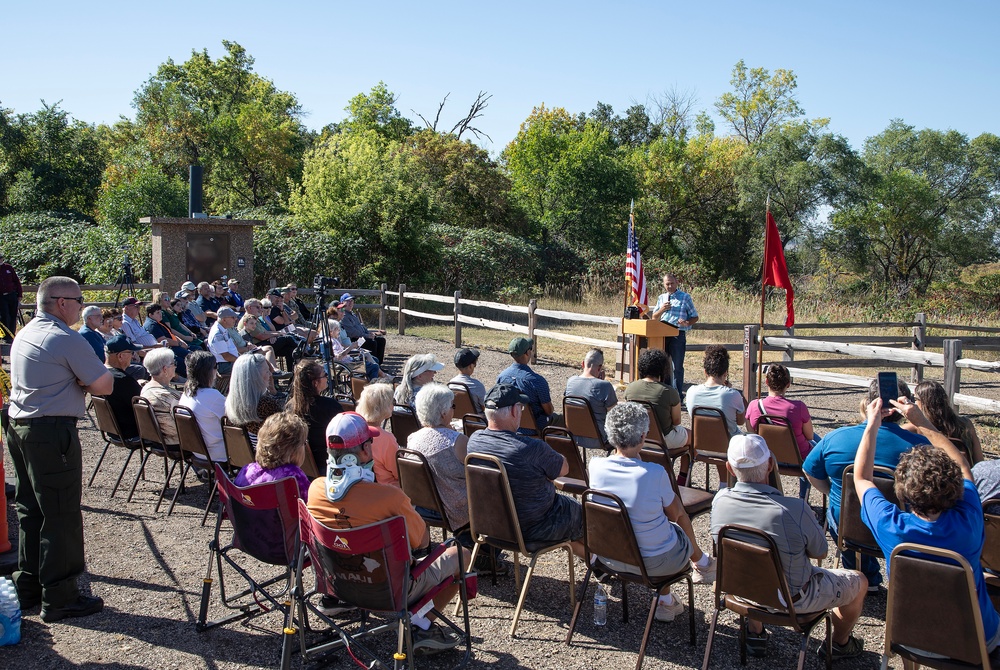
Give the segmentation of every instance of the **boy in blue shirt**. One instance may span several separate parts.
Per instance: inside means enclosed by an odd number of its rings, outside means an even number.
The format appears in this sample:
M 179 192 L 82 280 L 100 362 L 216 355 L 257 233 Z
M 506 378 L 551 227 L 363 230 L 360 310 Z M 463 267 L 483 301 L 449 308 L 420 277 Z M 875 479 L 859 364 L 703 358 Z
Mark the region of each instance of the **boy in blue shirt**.
M 881 400 L 877 398 L 866 407 L 868 422 L 855 460 L 854 483 L 862 503 L 861 519 L 871 530 L 880 548 L 887 558 L 898 544 L 909 542 L 952 550 L 963 556 L 972 566 L 987 648 L 992 653 L 1000 644 L 1000 619 L 987 594 L 981 563 L 981 554 L 984 542 L 984 520 L 982 507 L 969 465 L 949 439 L 936 430 L 919 409 L 905 397 L 890 403 L 931 442 L 931 446 L 916 446 L 901 457 L 895 472 L 895 491 L 899 499 L 910 511 L 904 512 L 885 498 L 872 482 L 875 444 L 875 437 L 882 419 L 891 409 L 883 410 Z

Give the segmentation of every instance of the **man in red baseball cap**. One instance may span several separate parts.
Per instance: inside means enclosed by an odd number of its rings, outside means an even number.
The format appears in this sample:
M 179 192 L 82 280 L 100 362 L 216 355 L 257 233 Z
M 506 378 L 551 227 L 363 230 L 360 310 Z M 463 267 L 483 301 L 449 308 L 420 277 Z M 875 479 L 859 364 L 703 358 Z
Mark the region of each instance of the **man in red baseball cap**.
M 378 434 L 359 413 L 343 412 L 333 417 L 326 430 L 328 454 L 326 476 L 315 479 L 310 486 L 307 505 L 313 517 L 328 527 L 336 529 L 356 528 L 400 515 L 405 518 L 411 550 L 424 552 L 429 545 L 429 533 L 426 525 L 402 490 L 393 486 L 376 482 L 373 470 L 372 440 Z M 414 602 L 450 575 L 457 576 L 461 573 L 457 546 L 451 546 L 418 577 L 411 582 L 409 602 Z M 455 648 L 462 642 L 458 636 L 433 622 L 429 613 L 428 619 L 414 618 L 414 624 L 420 630 L 414 630 L 413 647 L 415 652 L 434 653 Z M 433 597 L 435 608 L 440 612 L 458 592 L 459 586 L 456 582 Z M 468 550 L 463 549 L 463 565 L 469 565 L 470 557 Z

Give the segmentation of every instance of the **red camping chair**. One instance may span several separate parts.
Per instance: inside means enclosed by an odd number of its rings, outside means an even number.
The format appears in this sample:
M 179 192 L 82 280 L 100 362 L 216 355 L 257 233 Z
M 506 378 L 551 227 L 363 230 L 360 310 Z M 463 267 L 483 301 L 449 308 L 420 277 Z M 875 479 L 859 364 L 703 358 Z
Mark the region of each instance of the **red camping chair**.
M 299 538 L 298 509 L 298 485 L 293 477 L 247 487 L 238 487 L 230 481 L 219 463 L 213 463 L 221 505 L 217 517 L 214 536 L 209 544 L 210 554 L 206 577 L 203 582 L 200 609 L 196 629 L 200 632 L 225 623 L 277 609 L 284 613 L 282 659 L 290 658 L 294 632 L 292 628 L 292 607 L 287 601 L 298 556 Z M 265 564 L 282 567 L 281 574 L 259 583 L 230 555 L 235 551 L 242 552 Z M 207 621 L 212 579 L 213 563 L 217 564 L 220 599 L 226 608 L 240 610 L 234 614 L 212 622 Z M 223 561 L 248 582 L 248 588 L 234 595 L 225 592 Z M 225 547 L 221 538 L 222 524 L 226 518 L 231 522 L 233 532 L 231 540 Z M 270 588 L 279 585 L 280 591 Z
M 462 636 L 465 642 L 465 654 L 457 667 L 464 667 L 471 658 L 471 640 L 467 600 L 476 594 L 476 578 L 473 573 L 460 582 L 459 596 L 464 615 L 464 631 L 433 606 L 433 597 L 454 583 L 454 576 L 449 576 L 412 604 L 407 601 L 411 583 L 455 541 L 451 538 L 418 563 L 412 566 L 405 519 L 399 515 L 376 523 L 349 529 L 332 529 L 317 521 L 308 510 L 304 501 L 299 501 L 299 523 L 302 542 L 293 594 L 299 613 L 300 650 L 304 663 L 333 649 L 346 648 L 356 660 L 358 651 L 374 661 L 369 667 L 388 668 L 363 641 L 375 635 L 394 629 L 397 633 L 397 643 L 393 661 L 393 668 L 413 667 L 412 632 L 411 617 L 419 613 L 434 612 L 438 620 Z M 324 614 L 309 599 L 316 594 L 335 595 L 341 602 L 362 610 L 362 624 L 360 630 L 350 632 Z M 305 634 L 310 611 L 332 629 L 335 638 L 307 647 Z M 316 576 L 316 589 L 310 592 L 302 588 L 307 550 Z M 388 618 L 372 628 L 365 624 L 367 613 L 378 613 Z M 466 574 L 463 564 L 459 573 Z

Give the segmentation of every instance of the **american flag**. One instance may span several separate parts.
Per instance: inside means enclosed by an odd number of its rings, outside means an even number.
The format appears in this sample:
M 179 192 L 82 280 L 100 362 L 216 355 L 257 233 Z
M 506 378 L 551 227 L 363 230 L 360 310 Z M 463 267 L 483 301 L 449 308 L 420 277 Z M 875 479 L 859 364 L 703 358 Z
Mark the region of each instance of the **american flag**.
M 634 231 L 634 218 L 631 210 L 629 217 L 626 270 L 625 274 L 628 287 L 630 304 L 638 306 L 642 314 L 648 310 L 648 301 L 646 281 L 639 246 Z

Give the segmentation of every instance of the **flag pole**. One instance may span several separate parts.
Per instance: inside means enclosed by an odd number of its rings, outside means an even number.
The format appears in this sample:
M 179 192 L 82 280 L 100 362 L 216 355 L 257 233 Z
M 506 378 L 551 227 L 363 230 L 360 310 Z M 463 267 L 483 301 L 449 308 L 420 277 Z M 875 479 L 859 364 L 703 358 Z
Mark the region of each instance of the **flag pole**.
M 623 315 L 624 317 L 625 310 L 629 307 L 630 285 L 628 281 L 626 281 L 626 285 L 624 297 Z M 630 202 L 629 226 L 631 227 L 634 226 L 634 221 L 633 217 L 634 209 L 634 198 Z
M 767 218 L 770 208 L 770 196 L 769 193 L 766 200 L 765 231 L 764 250 L 762 262 L 761 294 L 758 339 L 759 341 L 757 363 L 757 376 L 756 397 L 759 398 L 761 393 L 762 379 L 763 354 L 764 332 L 765 306 L 765 291 L 766 265 L 768 256 L 767 249 Z
M 620 364 L 621 376 L 624 377 L 626 357 L 626 336 L 624 332 L 624 322 L 623 320 L 622 331 L 622 343 L 620 351 Z M 626 283 L 622 316 L 624 320 L 626 311 L 629 306 L 630 284 L 626 278 Z M 634 224 L 633 214 L 634 208 L 634 199 L 630 199 L 630 211 L 628 224 L 631 228 Z M 638 338 L 635 336 L 629 336 L 629 350 L 631 355 L 631 347 L 637 344 Z M 635 381 L 637 378 L 635 370 L 629 369 L 630 381 Z M 627 251 L 626 258 L 626 265 L 627 263 L 628 255 Z

